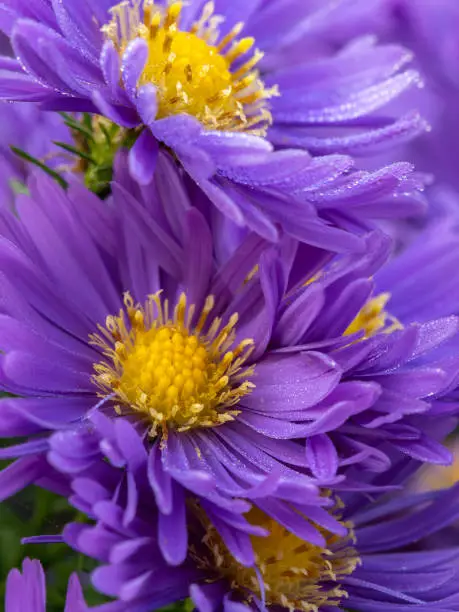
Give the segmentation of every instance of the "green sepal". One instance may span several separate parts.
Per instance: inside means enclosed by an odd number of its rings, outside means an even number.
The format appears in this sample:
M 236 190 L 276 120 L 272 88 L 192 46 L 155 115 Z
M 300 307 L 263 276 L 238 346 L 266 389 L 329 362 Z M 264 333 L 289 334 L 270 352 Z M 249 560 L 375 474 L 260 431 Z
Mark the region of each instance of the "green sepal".
M 59 185 L 65 189 L 67 189 L 69 185 L 65 179 L 58 173 L 36 158 L 19 148 L 11 146 L 11 150 L 19 157 L 26 162 L 31 163 L 39 168 L 47 174 L 56 181 Z

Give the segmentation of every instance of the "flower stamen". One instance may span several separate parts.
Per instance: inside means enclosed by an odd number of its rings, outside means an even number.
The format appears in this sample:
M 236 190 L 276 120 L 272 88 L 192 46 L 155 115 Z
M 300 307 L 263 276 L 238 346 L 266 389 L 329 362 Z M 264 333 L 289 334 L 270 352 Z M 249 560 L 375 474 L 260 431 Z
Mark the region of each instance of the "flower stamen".
M 214 297 L 208 296 L 194 326 L 195 305 L 188 306 L 185 294 L 181 295 L 170 316 L 168 300 L 161 300 L 160 294 L 150 295 L 145 306 L 135 305 L 129 293 L 124 295 L 124 307 L 117 316 L 107 316 L 105 327 L 99 326 L 99 333 L 91 336 L 90 341 L 102 351 L 105 359 L 94 365 L 93 383 L 100 389 L 101 397 L 115 393 L 115 408 L 119 413 L 128 412 L 140 414 L 149 422 L 151 436 L 160 433 L 166 437 L 169 427 L 181 432 L 196 427 L 213 427 L 232 420 L 240 413 L 234 407 L 243 396 L 251 392 L 255 385 L 248 379 L 253 375 L 254 367 L 245 365 L 253 349 L 253 340 L 246 339 L 234 346 L 237 314 L 232 315 L 224 327 L 220 318 L 209 321 L 209 316 L 214 306 Z
M 111 9 L 112 20 L 101 29 L 106 38 L 113 41 L 120 55 L 124 54 L 129 44 L 136 39 L 142 39 L 148 44 L 148 59 L 139 80 L 139 86 L 149 83 L 156 85 L 158 98 L 158 119 L 181 113 L 187 113 L 196 117 L 206 129 L 249 132 L 256 135 L 264 136 L 273 119 L 267 105 L 267 100 L 278 93 L 276 88 L 266 89 L 255 67 L 264 56 L 259 50 L 252 51 L 255 41 L 252 37 L 239 38 L 244 24 L 238 23 L 225 35 L 221 37 L 219 27 L 224 18 L 214 14 L 214 2 L 209 2 L 204 6 L 201 15 L 188 31 L 180 30 L 180 21 L 183 4 L 182 0 L 173 2 L 166 8 L 156 4 L 154 0 L 133 2 L 122 2 Z
M 347 594 L 340 584 L 340 580 L 353 573 L 360 561 L 357 553 L 353 546 L 354 536 L 351 523 L 342 523 L 348 530 L 348 536 L 338 536 L 316 526 L 324 537 L 326 544 L 324 548 L 302 540 L 265 514 L 257 508 L 253 508 L 247 515 L 249 522 L 261 526 L 270 533 L 267 537 L 252 536 L 251 539 L 255 554 L 256 566 L 248 567 L 239 564 L 230 553 L 213 525 L 205 518 L 200 510 L 195 511 L 206 532 L 203 541 L 203 549 L 194 551 L 194 556 L 199 566 L 211 573 L 214 572 L 216 579 L 225 578 L 244 600 L 250 603 L 254 595 L 263 600 L 266 606 L 280 606 L 291 611 L 317 612 L 324 607 L 338 607 Z
M 379 332 L 390 333 L 402 328 L 401 323 L 393 316 L 385 310 L 385 308 L 391 297 L 390 293 L 383 293 L 368 301 L 345 331 L 344 335 L 350 335 L 364 330 L 364 338 L 369 338 Z

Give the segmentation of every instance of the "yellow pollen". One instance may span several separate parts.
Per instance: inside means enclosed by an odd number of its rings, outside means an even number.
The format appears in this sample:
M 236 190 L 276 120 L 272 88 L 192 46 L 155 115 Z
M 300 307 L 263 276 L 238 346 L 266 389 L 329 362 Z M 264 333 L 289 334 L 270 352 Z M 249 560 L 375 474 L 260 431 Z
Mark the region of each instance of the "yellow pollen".
M 214 14 L 214 2 L 208 2 L 204 7 L 200 17 L 187 32 L 180 29 L 180 19 L 183 1 L 171 2 L 168 7 L 159 6 L 154 0 L 137 0 L 132 3 L 125 0 L 111 9 L 112 20 L 101 29 L 107 39 L 112 40 L 121 55 L 125 52 L 130 42 L 140 38 L 148 43 L 148 59 L 139 80 L 138 86 L 151 83 L 156 86 L 158 94 L 158 118 L 184 113 L 190 114 L 198 119 L 207 130 L 241 131 L 264 136 L 273 119 L 267 105 L 268 99 L 278 94 L 277 88 L 266 89 L 260 79 L 256 66 L 263 56 L 258 50 L 252 51 L 255 41 L 250 37 L 238 38 L 243 26 L 240 22 L 225 36 L 220 35 L 219 26 L 224 19 Z
M 459 482 L 459 444 L 456 442 L 448 444 L 449 449 L 453 454 L 453 463 L 447 466 L 437 465 L 427 465 L 421 470 L 416 480 L 416 489 L 423 491 L 430 491 L 450 488 Z
M 237 314 L 233 315 L 225 326 L 219 318 L 208 321 L 215 300 L 208 296 L 201 312 L 197 313 L 194 304 L 188 307 L 185 295 L 181 295 L 173 313 L 169 314 L 168 300 L 161 301 L 160 294 L 150 295 L 145 306 L 135 305 L 129 293 L 124 296 L 124 307 L 117 316 L 108 316 L 105 327 L 99 326 L 99 334 L 91 335 L 90 342 L 101 350 L 105 358 L 94 366 L 93 382 L 100 390 L 101 397 L 113 396 L 117 412 L 132 412 L 145 418 L 153 436 L 159 433 L 166 437 L 169 428 L 182 431 L 198 427 L 213 427 L 232 420 L 240 413 L 234 407 L 243 396 L 251 392 L 255 385 L 248 380 L 253 375 L 253 367 L 244 366 L 253 349 L 253 340 L 247 339 L 234 345 Z
M 390 293 L 382 293 L 368 302 L 360 311 L 356 317 L 346 330 L 344 335 L 350 335 L 364 330 L 364 338 L 368 338 L 381 331 L 385 333 L 390 333 L 398 329 L 402 329 L 401 323 L 386 311 L 385 307 L 390 299 Z
M 254 567 L 246 567 L 237 563 L 227 549 L 214 527 L 197 512 L 207 531 L 203 541 L 208 554 L 201 554 L 197 561 L 203 568 L 216 573 L 216 579 L 224 577 L 246 602 L 250 602 L 254 595 L 262 599 L 261 578 L 267 606 L 281 606 L 292 611 L 317 612 L 324 606 L 334 607 L 347 597 L 347 593 L 341 588 L 340 579 L 353 573 L 360 562 L 356 550 L 352 547 L 353 538 L 352 525 L 344 524 L 349 530 L 349 534 L 344 537 L 334 535 L 316 526 L 326 540 L 326 548 L 322 548 L 302 540 L 287 530 L 257 508 L 253 508 L 247 515 L 248 521 L 266 529 L 270 534 L 266 537 L 251 536 L 251 540 L 255 554 L 258 573 Z

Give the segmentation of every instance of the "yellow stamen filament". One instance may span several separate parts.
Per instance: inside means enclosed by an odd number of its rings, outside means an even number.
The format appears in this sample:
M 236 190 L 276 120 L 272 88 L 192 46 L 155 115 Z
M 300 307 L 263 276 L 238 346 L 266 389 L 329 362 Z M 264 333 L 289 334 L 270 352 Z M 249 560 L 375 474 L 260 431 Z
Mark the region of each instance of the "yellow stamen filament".
M 166 8 L 156 4 L 154 0 L 139 0 L 132 3 L 125 0 L 111 9 L 112 20 L 101 29 L 106 38 L 112 40 L 121 55 L 125 52 L 130 42 L 140 37 L 148 43 L 149 55 L 138 85 L 152 83 L 156 86 L 158 94 L 158 118 L 184 113 L 196 116 L 206 129 L 246 132 L 263 136 L 272 122 L 271 114 L 267 106 L 267 99 L 279 94 L 276 88 L 265 89 L 255 67 L 264 55 L 257 50 L 251 51 L 256 41 L 249 37 L 237 39 L 243 28 L 243 23 L 238 23 L 224 36 L 220 35 L 219 27 L 224 18 L 214 15 L 214 2 L 209 2 L 205 5 L 199 18 L 187 31 L 179 30 L 183 0 L 173 2 Z M 240 64 L 246 54 L 248 58 Z
M 218 317 L 209 322 L 209 316 L 214 306 L 213 296 L 208 297 L 201 312 L 196 314 L 194 305 L 189 306 L 183 293 L 170 316 L 168 300 L 161 301 L 160 294 L 150 295 L 145 306 L 135 305 L 129 293 L 124 296 L 124 307 L 117 316 L 107 316 L 105 327 L 99 326 L 99 333 L 91 336 L 90 341 L 102 351 L 104 359 L 94 365 L 93 383 L 99 388 L 101 397 L 114 396 L 117 412 L 132 412 L 142 416 L 149 423 L 151 435 L 161 434 L 166 437 L 169 427 L 181 432 L 196 427 L 213 427 L 235 419 L 239 411 L 234 408 L 242 397 L 251 392 L 255 385 L 248 379 L 253 375 L 253 367 L 246 367 L 245 363 L 253 350 L 253 340 L 247 339 L 234 346 L 235 332 L 238 317 L 235 313 L 224 326 Z
M 238 22 L 228 34 L 221 39 L 217 46 L 217 49 L 219 52 L 226 48 L 242 31 L 244 26 L 243 22 Z
M 267 606 L 280 606 L 291 611 L 317 612 L 324 606 L 331 607 L 338 606 L 347 595 L 340 585 L 340 579 L 353 573 L 360 562 L 356 551 L 352 546 L 353 539 L 352 524 L 343 524 L 350 530 L 346 537 L 339 537 L 318 527 L 326 541 L 326 547 L 322 548 L 302 540 L 290 532 L 258 509 L 254 507 L 247 515 L 249 522 L 262 526 L 270 533 L 267 537 L 252 536 L 251 541 L 255 552 L 257 572 L 254 567 L 246 567 L 237 563 L 229 552 L 216 530 L 198 509 L 197 515 L 206 529 L 206 534 L 203 541 L 205 553 L 196 552 L 195 556 L 198 563 L 205 570 L 215 572 L 216 578 L 225 578 L 248 604 L 254 596 L 262 599 L 261 577 Z
M 379 332 L 390 333 L 398 329 L 402 329 L 401 323 L 384 309 L 391 297 L 389 293 L 383 293 L 372 299 L 363 307 L 354 320 L 347 328 L 344 335 L 350 335 L 364 330 L 364 337 L 368 338 Z

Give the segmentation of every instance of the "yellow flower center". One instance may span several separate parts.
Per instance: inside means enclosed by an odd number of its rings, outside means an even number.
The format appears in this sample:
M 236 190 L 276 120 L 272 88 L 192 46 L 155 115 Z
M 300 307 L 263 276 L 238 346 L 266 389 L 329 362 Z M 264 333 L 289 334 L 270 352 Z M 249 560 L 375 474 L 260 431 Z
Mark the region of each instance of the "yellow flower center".
M 244 25 L 240 22 L 225 36 L 220 36 L 219 25 L 224 18 L 214 15 L 214 2 L 207 2 L 200 17 L 187 32 L 179 29 L 183 1 L 174 1 L 167 8 L 157 5 L 154 0 L 133 3 L 125 1 L 111 9 L 112 21 L 101 29 L 106 37 L 114 42 L 121 55 L 131 41 L 139 38 L 147 41 L 149 55 L 138 85 L 152 83 L 158 88 L 158 119 L 185 112 L 198 118 L 206 129 L 250 132 L 257 135 L 264 135 L 273 119 L 267 107 L 267 100 L 278 92 L 275 88 L 266 91 L 255 67 L 264 55 L 258 51 L 252 51 L 255 39 L 248 37 L 238 39 Z
M 182 293 L 171 317 L 167 300 L 162 301 L 159 294 L 150 296 L 144 307 L 134 304 L 130 294 L 125 294 L 124 305 L 118 316 L 108 316 L 105 327 L 99 326 L 100 334 L 91 335 L 91 343 L 102 349 L 105 359 L 94 366 L 95 373 L 93 380 L 100 390 L 102 397 L 113 396 L 118 412 L 130 411 L 143 416 L 149 424 L 151 435 L 156 435 L 159 429 L 165 437 L 169 428 L 183 431 L 198 427 L 212 427 L 233 420 L 239 411 L 233 408 L 243 396 L 251 392 L 254 386 L 248 379 L 253 373 L 253 367 L 243 367 L 253 349 L 253 340 L 247 339 L 234 346 L 235 328 L 238 317 L 235 313 L 224 326 L 220 318 L 207 321 L 215 300 L 208 296 L 201 313 L 196 313 L 194 305 L 187 307 L 186 297 Z
M 350 335 L 364 330 L 364 338 L 368 338 L 381 331 L 385 333 L 390 333 L 398 329 L 402 329 L 401 323 L 394 317 L 387 312 L 385 308 L 390 298 L 390 293 L 382 293 L 368 302 L 360 311 L 354 320 L 345 331 L 344 335 Z
M 262 599 L 264 594 L 267 606 L 280 606 L 292 610 L 302 610 L 306 612 L 316 612 L 324 606 L 336 607 L 347 594 L 339 584 L 340 578 L 352 574 L 359 563 L 357 552 L 352 546 L 353 535 L 350 523 L 344 525 L 350 529 L 349 536 L 339 537 L 318 527 L 327 542 L 325 549 L 302 540 L 287 530 L 257 508 L 253 508 L 247 515 L 249 521 L 266 529 L 270 534 L 266 537 L 251 536 L 256 558 L 256 568 L 243 566 L 237 563 L 227 549 L 214 527 L 207 522 L 207 532 L 203 541 L 210 554 L 203 560 L 197 559 L 204 569 L 215 571 L 218 577 L 228 579 L 233 589 L 237 589 L 246 601 L 251 601 L 251 593 Z

